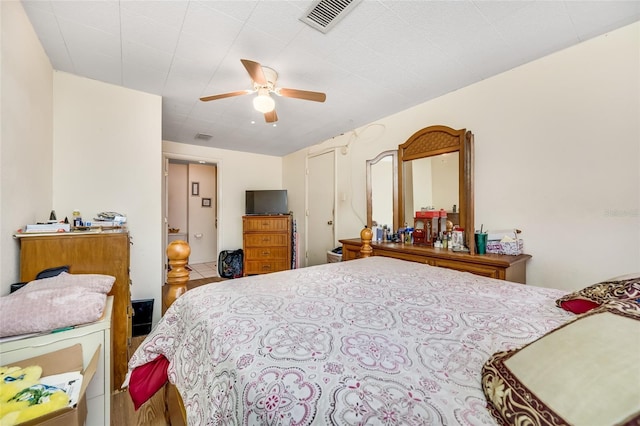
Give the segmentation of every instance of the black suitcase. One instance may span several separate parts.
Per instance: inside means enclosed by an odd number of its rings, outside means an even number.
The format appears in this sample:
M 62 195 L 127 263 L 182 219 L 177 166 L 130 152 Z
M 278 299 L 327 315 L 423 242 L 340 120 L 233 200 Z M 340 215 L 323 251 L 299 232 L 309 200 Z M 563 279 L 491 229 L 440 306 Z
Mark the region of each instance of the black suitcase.
M 236 250 L 224 250 L 219 253 L 218 262 L 218 273 L 221 278 L 237 278 L 243 276 L 243 249 L 238 249 Z

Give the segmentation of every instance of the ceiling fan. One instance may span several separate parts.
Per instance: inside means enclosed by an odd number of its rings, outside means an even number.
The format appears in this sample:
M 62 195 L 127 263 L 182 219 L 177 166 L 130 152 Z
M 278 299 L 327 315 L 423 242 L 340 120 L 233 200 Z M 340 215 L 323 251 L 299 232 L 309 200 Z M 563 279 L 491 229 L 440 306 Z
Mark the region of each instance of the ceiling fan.
M 254 108 L 264 114 L 266 123 L 275 123 L 278 119 L 275 109 L 275 102 L 269 93 L 274 93 L 279 96 L 294 98 L 319 102 L 323 102 L 327 99 L 325 93 L 285 88 L 280 88 L 276 87 L 276 83 L 278 75 L 276 71 L 271 68 L 265 67 L 256 62 L 245 59 L 241 59 L 242 63 L 250 76 L 252 80 L 253 90 L 244 90 L 215 95 L 200 98 L 201 101 L 209 101 L 254 93 L 258 93 L 253 102 Z

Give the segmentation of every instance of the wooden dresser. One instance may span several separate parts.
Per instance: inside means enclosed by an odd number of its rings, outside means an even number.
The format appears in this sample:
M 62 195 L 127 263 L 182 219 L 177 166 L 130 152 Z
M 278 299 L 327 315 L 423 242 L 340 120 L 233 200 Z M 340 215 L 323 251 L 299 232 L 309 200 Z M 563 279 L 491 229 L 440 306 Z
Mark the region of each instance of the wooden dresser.
M 24 235 L 19 238 L 21 246 L 20 261 L 21 281 L 26 282 L 34 280 L 39 271 L 50 268 L 67 265 L 71 274 L 101 274 L 114 276 L 116 279 L 109 294 L 114 296 L 111 334 L 113 367 L 111 384 L 114 390 L 120 389 L 127 373 L 128 351 L 131 336 L 132 316 L 129 269 L 130 263 L 130 248 L 129 233 L 120 231 L 107 231 L 100 233 L 91 232 L 81 233 L 67 233 L 44 235 Z
M 428 264 L 432 266 L 436 266 L 468 272 L 479 275 L 525 284 L 526 280 L 526 262 L 532 256 L 525 254 L 515 256 L 492 254 L 481 255 L 450 251 L 450 250 L 410 244 L 392 243 L 380 243 L 370 242 L 373 250 L 372 255 L 390 257 Z M 346 261 L 359 258 L 362 242 L 361 238 L 339 240 L 343 247 L 342 260 Z
M 292 215 L 250 215 L 243 217 L 243 240 L 244 262 L 244 275 L 251 275 L 268 273 L 291 269 L 292 257 Z

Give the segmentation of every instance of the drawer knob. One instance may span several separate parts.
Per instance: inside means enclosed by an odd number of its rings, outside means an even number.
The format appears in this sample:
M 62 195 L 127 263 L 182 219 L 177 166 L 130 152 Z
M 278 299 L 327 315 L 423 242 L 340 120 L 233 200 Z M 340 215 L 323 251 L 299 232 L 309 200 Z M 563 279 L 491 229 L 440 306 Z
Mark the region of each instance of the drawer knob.
M 262 241 L 265 242 L 270 242 L 270 238 L 263 238 Z
M 269 256 L 270 254 L 270 252 L 268 251 L 263 251 L 262 254 L 264 256 Z
M 271 269 L 270 265 L 263 265 L 262 268 L 262 270 L 269 270 Z

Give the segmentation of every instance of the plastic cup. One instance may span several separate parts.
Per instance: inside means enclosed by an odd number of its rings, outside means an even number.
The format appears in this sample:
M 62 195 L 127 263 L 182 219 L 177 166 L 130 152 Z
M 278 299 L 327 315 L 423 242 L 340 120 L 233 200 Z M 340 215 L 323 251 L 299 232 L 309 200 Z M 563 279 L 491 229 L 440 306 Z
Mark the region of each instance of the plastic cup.
M 486 233 L 475 233 L 475 239 L 477 254 L 481 255 L 486 254 L 487 236 L 489 235 Z

